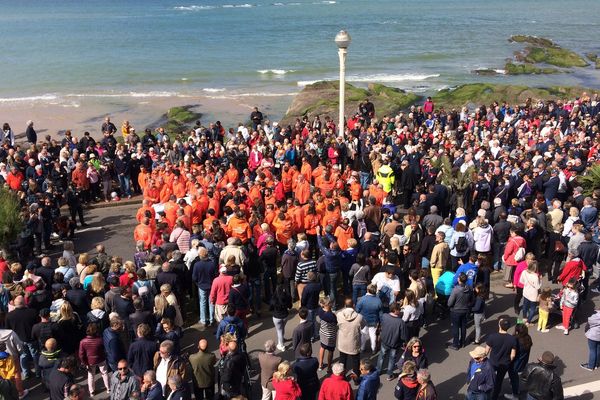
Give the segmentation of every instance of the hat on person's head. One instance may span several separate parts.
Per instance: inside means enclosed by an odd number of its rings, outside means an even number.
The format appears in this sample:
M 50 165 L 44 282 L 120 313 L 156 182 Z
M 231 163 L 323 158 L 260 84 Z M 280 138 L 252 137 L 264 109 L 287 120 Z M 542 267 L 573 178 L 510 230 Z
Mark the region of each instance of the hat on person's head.
M 546 350 L 538 360 L 539 361 L 544 364 L 547 365 L 552 365 L 554 364 L 555 356 L 552 352 Z
M 481 346 L 477 346 L 474 350 L 470 351 L 469 354 L 473 359 L 483 358 L 487 357 L 487 350 L 485 347 Z
M 90 153 L 89 157 L 91 158 L 95 158 L 96 157 L 95 153 Z
M 220 269 L 219 267 L 219 272 L 223 273 L 227 272 L 227 269 L 225 265 L 221 265 Z

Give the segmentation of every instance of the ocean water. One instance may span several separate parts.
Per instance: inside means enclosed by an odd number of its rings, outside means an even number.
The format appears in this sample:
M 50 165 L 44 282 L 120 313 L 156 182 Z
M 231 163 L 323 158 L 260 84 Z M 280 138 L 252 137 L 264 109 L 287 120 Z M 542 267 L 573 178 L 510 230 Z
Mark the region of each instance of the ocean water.
M 576 69 L 575 73 L 547 76 L 510 77 L 506 76 L 484 77 L 473 75 L 471 71 L 478 68 L 500 69 L 519 46 L 506 41 L 511 34 L 529 34 L 547 37 L 564 46 L 580 52 L 600 52 L 600 0 L 509 0 L 499 1 L 435 0 L 414 1 L 396 0 L 193 0 L 0 0 L 0 104 L 10 102 L 77 102 L 81 97 L 115 98 L 189 97 L 204 96 L 220 98 L 260 95 L 273 97 L 273 101 L 295 94 L 306 84 L 323 79 L 337 79 L 338 57 L 333 38 L 340 29 L 346 29 L 352 36 L 347 62 L 347 79 L 360 85 L 374 81 L 422 93 L 426 93 L 467 82 L 485 81 L 542 85 L 556 84 L 600 87 L 600 70 Z

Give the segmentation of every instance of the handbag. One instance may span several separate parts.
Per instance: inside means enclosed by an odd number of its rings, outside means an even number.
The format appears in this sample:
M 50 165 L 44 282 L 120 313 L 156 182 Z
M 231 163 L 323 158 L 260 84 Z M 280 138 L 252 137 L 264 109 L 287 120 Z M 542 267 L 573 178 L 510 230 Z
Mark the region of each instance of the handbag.
M 557 253 L 565 253 L 567 249 L 566 248 L 564 244 L 561 240 L 556 240 L 554 244 L 554 251 Z

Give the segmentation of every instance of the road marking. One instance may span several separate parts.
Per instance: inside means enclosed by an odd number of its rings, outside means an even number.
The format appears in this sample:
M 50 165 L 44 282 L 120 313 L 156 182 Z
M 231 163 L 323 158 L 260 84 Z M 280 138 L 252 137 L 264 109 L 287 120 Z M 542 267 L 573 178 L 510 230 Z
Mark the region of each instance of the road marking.
M 577 398 L 577 397 L 587 393 L 592 393 L 600 391 L 600 379 L 595 381 L 591 382 L 574 386 L 568 387 L 564 389 L 564 397 L 567 398 Z
M 103 227 L 87 227 L 89 228 L 77 229 L 75 230 L 76 234 L 80 233 L 84 233 L 87 232 L 103 230 L 105 228 Z

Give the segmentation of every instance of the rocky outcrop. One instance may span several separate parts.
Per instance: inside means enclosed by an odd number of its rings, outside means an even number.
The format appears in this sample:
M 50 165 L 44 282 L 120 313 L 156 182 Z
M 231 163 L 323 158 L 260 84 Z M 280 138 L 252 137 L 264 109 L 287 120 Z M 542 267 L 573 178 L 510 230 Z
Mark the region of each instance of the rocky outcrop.
M 339 82 L 331 81 L 321 81 L 305 87 L 294 99 L 281 122 L 285 124 L 292 123 L 296 118 L 300 118 L 306 115 L 310 118 L 316 115 L 323 116 L 329 115 L 337 122 L 339 103 Z M 419 100 L 419 96 L 402 90 L 375 83 L 369 84 L 367 88 L 360 88 L 348 83 L 346 84 L 345 115 L 349 116 L 357 112 L 359 103 L 368 98 L 374 105 L 378 115 L 394 115 L 399 111 L 405 109 Z

